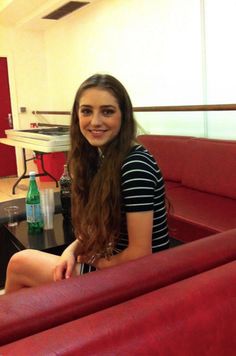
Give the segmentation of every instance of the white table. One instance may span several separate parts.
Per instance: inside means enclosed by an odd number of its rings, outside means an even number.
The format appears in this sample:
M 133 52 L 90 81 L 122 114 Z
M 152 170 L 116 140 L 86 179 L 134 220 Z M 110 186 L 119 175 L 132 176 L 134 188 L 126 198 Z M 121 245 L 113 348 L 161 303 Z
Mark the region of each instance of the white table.
M 70 148 L 69 144 L 61 144 L 53 145 L 50 141 L 27 139 L 27 142 L 19 138 L 14 139 L 12 138 L 1 138 L 0 143 L 16 147 L 22 148 L 23 157 L 24 171 L 22 175 L 18 179 L 14 185 L 13 184 L 12 194 L 15 194 L 15 189 L 21 180 L 25 178 L 29 178 L 29 175 L 26 174 L 27 170 L 27 162 L 34 159 L 34 157 L 32 158 L 26 159 L 25 149 L 31 150 L 35 152 L 40 160 L 43 173 L 37 173 L 36 176 L 48 176 L 55 181 L 57 187 L 58 187 L 58 183 L 57 179 L 50 174 L 50 173 L 45 170 L 43 158 L 44 154 L 55 152 L 67 152 Z

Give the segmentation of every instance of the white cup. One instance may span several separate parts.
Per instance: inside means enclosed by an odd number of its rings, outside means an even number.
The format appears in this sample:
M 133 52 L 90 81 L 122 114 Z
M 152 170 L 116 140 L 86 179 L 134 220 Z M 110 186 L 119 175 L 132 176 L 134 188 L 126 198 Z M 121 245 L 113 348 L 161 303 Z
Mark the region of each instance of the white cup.
M 53 229 L 53 218 L 55 210 L 54 191 L 52 188 L 48 188 L 46 189 L 40 190 L 40 200 L 42 213 L 44 225 L 44 230 L 48 230 Z

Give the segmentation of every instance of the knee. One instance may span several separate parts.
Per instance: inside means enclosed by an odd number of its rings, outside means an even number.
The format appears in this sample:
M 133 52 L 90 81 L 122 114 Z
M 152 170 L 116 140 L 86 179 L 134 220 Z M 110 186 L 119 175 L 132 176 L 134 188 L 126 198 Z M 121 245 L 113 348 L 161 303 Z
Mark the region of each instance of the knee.
M 7 269 L 7 274 L 17 273 L 21 273 L 22 271 L 28 263 L 30 258 L 31 258 L 31 251 L 32 250 L 28 249 L 16 253 L 10 258 Z

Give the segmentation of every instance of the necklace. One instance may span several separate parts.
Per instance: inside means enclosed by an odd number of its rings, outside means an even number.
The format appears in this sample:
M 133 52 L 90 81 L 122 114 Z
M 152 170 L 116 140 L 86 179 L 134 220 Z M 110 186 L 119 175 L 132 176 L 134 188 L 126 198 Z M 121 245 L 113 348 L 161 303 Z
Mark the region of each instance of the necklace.
M 104 159 L 104 155 L 101 149 L 99 148 L 98 147 L 98 151 L 100 159 L 104 160 L 102 159 Z

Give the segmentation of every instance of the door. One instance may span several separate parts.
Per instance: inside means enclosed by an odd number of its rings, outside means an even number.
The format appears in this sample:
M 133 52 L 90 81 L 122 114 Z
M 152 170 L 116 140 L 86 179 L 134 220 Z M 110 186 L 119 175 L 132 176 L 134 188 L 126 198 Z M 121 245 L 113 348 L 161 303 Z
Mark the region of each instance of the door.
M 0 57 L 0 138 L 6 137 L 5 130 L 13 128 L 11 109 L 10 93 L 9 86 L 8 73 L 7 58 L 3 57 Z M 15 176 L 17 173 L 16 162 L 15 147 L 5 145 L 0 143 L 0 177 Z

